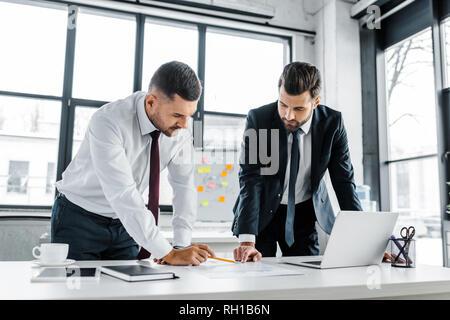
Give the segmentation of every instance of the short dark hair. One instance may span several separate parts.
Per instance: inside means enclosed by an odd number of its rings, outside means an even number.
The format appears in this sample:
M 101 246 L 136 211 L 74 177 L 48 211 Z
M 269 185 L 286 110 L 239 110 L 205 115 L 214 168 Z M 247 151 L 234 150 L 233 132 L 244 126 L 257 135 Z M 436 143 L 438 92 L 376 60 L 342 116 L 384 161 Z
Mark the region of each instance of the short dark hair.
M 296 61 L 289 64 L 284 67 L 282 74 L 279 79 L 278 88 L 280 89 L 282 84 L 287 93 L 291 95 L 297 95 L 301 94 L 309 89 L 312 99 L 316 98 L 319 94 L 321 89 L 321 78 L 319 70 L 313 65 L 309 63 Z
M 149 91 L 155 87 L 162 91 L 167 96 L 172 100 L 174 94 L 177 94 L 185 100 L 192 101 L 198 100 L 201 94 L 202 87 L 199 79 L 193 70 L 187 64 L 177 61 L 171 61 L 160 66 L 152 76 L 149 86 Z

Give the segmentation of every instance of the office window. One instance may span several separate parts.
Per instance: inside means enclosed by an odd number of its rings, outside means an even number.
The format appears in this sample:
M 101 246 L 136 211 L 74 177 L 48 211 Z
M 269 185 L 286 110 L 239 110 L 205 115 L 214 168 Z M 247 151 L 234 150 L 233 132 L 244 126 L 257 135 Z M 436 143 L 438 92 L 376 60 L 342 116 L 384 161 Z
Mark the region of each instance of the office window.
M 445 83 L 445 87 L 450 87 L 450 34 L 450 18 L 448 18 L 443 21 L 441 25 L 441 29 L 443 30 L 443 37 L 444 41 L 443 48 L 445 54 L 444 55 L 445 67 L 444 65 L 445 75 L 446 76 L 444 81 Z
M 219 148 L 239 147 L 241 142 L 245 123 L 245 116 L 249 110 L 275 101 L 278 97 L 278 80 L 284 66 L 288 60 L 287 50 L 288 46 L 287 41 L 280 38 L 266 36 L 252 35 L 245 33 L 227 31 L 215 28 L 208 28 L 206 35 L 205 88 L 204 146 Z M 222 136 L 212 133 L 217 125 L 228 132 L 227 136 Z M 244 117 L 232 117 L 233 115 L 241 115 Z M 208 115 L 208 111 L 214 114 Z
M 239 150 L 245 127 L 245 118 L 225 116 L 211 115 L 205 114 L 204 139 L 203 146 L 207 149 L 219 149 L 223 148 L 228 149 Z
M 56 163 L 58 151 L 61 105 L 59 101 L 42 100 L 27 98 L 4 96 L 0 96 L 0 151 L 0 174 L 2 186 L 8 185 L 8 190 L 0 187 L 0 203 L 15 205 L 50 205 L 52 200 L 52 194 L 46 195 L 48 169 L 47 165 L 49 162 Z M 8 163 L 18 159 L 27 163 L 26 168 L 24 164 L 13 164 L 8 167 Z M 27 196 L 18 197 L 8 192 L 17 192 Z M 18 187 L 19 178 L 22 187 Z M 26 186 L 24 183 L 26 176 Z
M 26 194 L 28 189 L 29 169 L 29 163 L 25 161 L 9 161 L 9 169 L 7 187 L 7 193 L 15 193 Z
M 216 27 L 190 21 L 184 22 L 109 9 L 54 1 L 12 0 L 0 0 L 0 151 L 0 206 L 50 207 L 53 202 L 55 183 L 80 148 L 91 116 L 102 103 L 123 98 L 133 93 L 135 84 L 135 57 L 142 55 L 142 90 L 147 90 L 152 75 L 161 64 L 174 60 L 185 62 L 195 71 L 205 70 L 202 79 L 204 98 L 196 116 L 203 121 L 195 139 L 207 149 L 240 149 L 247 110 L 277 100 L 277 80 L 283 67 L 289 60 L 289 42 L 287 38 Z M 160 205 L 171 205 L 173 194 L 165 170 L 161 174 Z M 68 14 L 74 13 L 69 5 L 78 7 L 76 20 L 68 20 Z M 68 22 L 76 24 L 75 33 L 68 32 Z M 143 33 L 143 42 L 136 42 L 136 32 Z M 72 85 L 72 90 L 63 92 L 64 83 Z M 145 20 L 144 24 L 136 24 L 141 15 Z M 200 39 L 205 39 L 205 46 L 199 46 Z M 189 128 L 193 134 L 193 122 L 191 118 Z
M 275 101 L 278 97 L 277 83 L 283 69 L 286 59 L 285 43 L 281 40 L 276 38 L 263 38 L 259 39 L 249 35 L 236 33 L 232 34 L 218 29 L 208 28 L 206 39 L 205 110 L 226 113 L 246 114 L 250 109 Z
M 16 3 L 0 2 L 0 90 L 60 96 L 62 92 L 66 38 L 67 12 L 66 6 L 45 3 L 45 6 L 37 1 L 34 6 Z
M 73 133 L 72 156 L 74 158 L 84 138 L 89 122 L 91 117 L 97 109 L 94 107 L 76 106 L 75 111 L 74 133 Z
M 417 253 L 418 259 L 424 263 L 442 264 L 439 199 L 439 185 L 437 155 L 437 144 L 433 60 L 431 30 L 427 29 L 385 50 L 386 68 L 387 121 L 388 151 L 388 161 L 390 181 L 390 188 L 391 210 L 400 212 L 396 230 L 403 226 L 415 225 L 416 235 L 419 239 Z
M 76 35 L 75 60 L 73 90 L 73 97 L 103 101 L 111 101 L 128 96 L 133 92 L 133 84 L 135 49 L 136 20 L 134 16 L 114 14 L 108 12 L 81 8 L 78 13 Z
M 53 193 L 54 191 L 55 186 L 54 185 L 56 178 L 56 167 L 54 162 L 50 162 L 47 164 L 47 168 L 46 187 L 46 193 Z
M 150 19 L 152 20 L 147 19 L 145 25 L 144 40 L 143 63 L 142 86 L 142 90 L 146 91 L 150 82 L 152 76 L 159 66 L 164 63 L 176 60 L 188 64 L 193 70 L 197 72 L 198 56 L 198 30 L 196 25 L 181 24 L 177 24 Z

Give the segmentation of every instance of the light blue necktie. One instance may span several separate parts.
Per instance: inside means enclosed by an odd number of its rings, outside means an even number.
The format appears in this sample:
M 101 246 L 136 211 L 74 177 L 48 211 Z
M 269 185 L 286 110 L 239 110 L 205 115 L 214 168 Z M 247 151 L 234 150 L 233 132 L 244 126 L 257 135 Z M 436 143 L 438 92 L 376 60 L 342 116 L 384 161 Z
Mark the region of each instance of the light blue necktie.
M 291 150 L 290 163 L 289 183 L 288 190 L 288 200 L 286 221 L 285 228 L 285 241 L 290 248 L 294 242 L 294 227 L 295 205 L 295 188 L 299 166 L 300 153 L 299 150 L 299 136 L 302 132 L 302 129 L 298 129 L 298 130 L 292 133 L 293 137 Z

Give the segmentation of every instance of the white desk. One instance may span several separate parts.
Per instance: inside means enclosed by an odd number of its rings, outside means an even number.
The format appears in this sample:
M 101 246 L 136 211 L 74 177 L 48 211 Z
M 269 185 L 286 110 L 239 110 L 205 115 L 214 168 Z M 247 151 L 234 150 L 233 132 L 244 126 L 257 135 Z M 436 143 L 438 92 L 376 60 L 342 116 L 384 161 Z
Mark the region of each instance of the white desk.
M 79 288 L 70 289 L 66 283 L 30 283 L 32 262 L 0 262 L 0 299 L 169 299 L 218 299 L 231 300 L 248 299 L 252 300 L 277 299 L 358 299 L 413 298 L 417 299 L 430 298 L 441 298 L 450 299 L 450 269 L 440 267 L 421 265 L 414 269 L 392 268 L 388 263 L 378 266 L 322 270 L 312 269 L 288 265 L 282 265 L 287 268 L 302 271 L 305 275 L 222 279 L 211 279 L 203 276 L 200 269 L 168 266 L 156 266 L 174 271 L 181 279 L 130 283 L 102 274 L 99 283 L 87 283 L 81 282 Z M 135 261 L 102 261 L 88 262 L 76 262 L 78 266 L 97 266 L 101 265 L 135 263 Z M 264 258 L 260 263 L 277 264 L 278 258 Z

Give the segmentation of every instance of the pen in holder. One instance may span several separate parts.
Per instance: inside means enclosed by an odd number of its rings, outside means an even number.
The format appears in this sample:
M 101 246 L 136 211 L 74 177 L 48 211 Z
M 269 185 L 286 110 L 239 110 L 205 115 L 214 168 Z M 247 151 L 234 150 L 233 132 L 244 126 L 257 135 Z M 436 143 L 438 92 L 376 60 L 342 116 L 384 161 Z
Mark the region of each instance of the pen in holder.
M 414 238 L 415 231 L 414 227 L 408 227 L 410 228 L 403 227 L 400 233 L 402 238 L 396 238 L 395 236 L 391 236 L 390 241 L 390 251 L 392 259 L 390 264 L 394 267 L 414 268 L 416 265 L 416 247 Z

